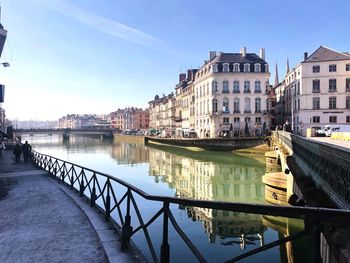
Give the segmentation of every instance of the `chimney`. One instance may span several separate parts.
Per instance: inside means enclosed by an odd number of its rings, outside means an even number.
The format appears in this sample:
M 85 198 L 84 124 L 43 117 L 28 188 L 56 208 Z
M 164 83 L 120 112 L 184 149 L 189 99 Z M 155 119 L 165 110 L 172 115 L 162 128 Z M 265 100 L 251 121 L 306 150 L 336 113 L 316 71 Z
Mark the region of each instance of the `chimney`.
M 216 57 L 216 51 L 210 51 L 209 54 L 209 61 L 210 61 Z
M 243 57 L 247 56 L 246 55 L 246 47 L 242 47 L 240 52 Z
M 265 60 L 265 48 L 260 48 L 260 58 L 264 60 Z
M 308 53 L 306 52 L 304 52 L 304 61 L 307 60 L 308 56 Z
M 189 69 L 187 71 L 187 80 L 190 81 L 192 80 L 192 71 L 193 70 Z
M 179 83 L 180 83 L 186 79 L 186 74 L 184 73 L 180 73 L 179 76 Z

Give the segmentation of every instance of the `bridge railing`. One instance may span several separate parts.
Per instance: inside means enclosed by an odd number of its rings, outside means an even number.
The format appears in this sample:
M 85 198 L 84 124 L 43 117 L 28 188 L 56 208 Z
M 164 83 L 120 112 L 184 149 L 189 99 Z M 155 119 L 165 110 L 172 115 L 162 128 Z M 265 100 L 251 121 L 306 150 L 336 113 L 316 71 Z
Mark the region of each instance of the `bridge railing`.
M 87 197 L 92 207 L 97 206 L 103 210 L 106 219 L 111 219 L 111 213 L 115 210 L 121 226 L 122 248 L 127 248 L 131 239 L 137 232 L 142 231 L 149 249 L 153 262 L 170 262 L 169 230 L 174 229 L 199 262 L 208 262 L 204 256 L 180 227 L 173 214 L 170 205 L 175 204 L 190 207 L 208 208 L 219 210 L 285 217 L 302 219 L 305 223 L 305 230 L 298 232 L 277 240 L 227 260 L 226 262 L 235 262 L 239 260 L 306 235 L 309 237 L 310 253 L 308 262 L 320 262 L 320 234 L 322 230 L 322 223 L 328 221 L 329 225 L 336 224 L 343 224 L 348 225 L 350 221 L 350 211 L 321 208 L 276 206 L 271 205 L 227 202 L 198 200 L 165 196 L 150 195 L 138 188 L 122 180 L 107 174 L 103 173 L 50 156 L 33 151 L 32 158 L 34 163 L 62 182 L 75 189 L 83 196 Z M 162 242 L 159 248 L 155 248 L 149 233 L 149 227 L 158 217 L 163 217 L 162 236 Z M 162 207 L 146 223 L 139 207 L 138 200 L 156 202 Z M 131 225 L 131 209 L 134 209 L 139 224 L 134 226 Z M 171 223 L 172 228 L 168 227 Z
M 283 131 L 278 131 L 273 133 L 276 139 L 283 143 L 295 159 L 305 173 L 313 177 L 316 184 L 322 187 L 332 200 L 337 203 L 339 207 L 349 209 L 350 207 L 350 149 L 343 148 L 326 143 L 315 141 Z

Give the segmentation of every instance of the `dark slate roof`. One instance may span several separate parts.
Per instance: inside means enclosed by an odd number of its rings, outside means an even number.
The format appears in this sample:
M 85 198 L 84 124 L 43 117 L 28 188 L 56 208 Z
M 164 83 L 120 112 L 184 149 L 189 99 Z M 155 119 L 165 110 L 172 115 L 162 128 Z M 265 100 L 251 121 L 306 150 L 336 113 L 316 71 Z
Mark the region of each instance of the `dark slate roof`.
M 322 46 L 320 46 L 317 50 L 308 57 L 307 58 L 304 62 L 313 62 L 324 61 L 343 60 L 350 60 L 350 55 L 332 50 L 326 47 Z
M 209 62 L 220 63 L 260 63 L 262 64 L 267 62 L 254 53 L 247 53 L 245 57 L 244 57 L 239 53 L 220 53 Z

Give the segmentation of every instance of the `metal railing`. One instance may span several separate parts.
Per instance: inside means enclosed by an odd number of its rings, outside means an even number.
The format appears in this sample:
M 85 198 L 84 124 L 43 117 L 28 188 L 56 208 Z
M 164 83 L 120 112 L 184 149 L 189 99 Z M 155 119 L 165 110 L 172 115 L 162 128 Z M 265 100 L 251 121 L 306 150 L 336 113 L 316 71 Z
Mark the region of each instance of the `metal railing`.
M 299 232 L 269 243 L 228 260 L 225 262 L 236 262 L 247 257 L 306 235 L 309 237 L 309 262 L 320 262 L 320 234 L 322 231 L 322 222 L 348 225 L 350 221 L 350 211 L 323 208 L 278 206 L 258 204 L 213 201 L 209 201 L 163 196 L 150 195 L 136 187 L 122 180 L 100 172 L 47 155 L 33 151 L 32 155 L 32 159 L 35 164 L 71 187 L 79 191 L 80 195 L 88 198 L 91 206 L 98 206 L 97 201 L 102 205 L 99 206 L 104 212 L 106 219 L 110 219 L 112 211 L 116 211 L 121 224 L 122 248 L 128 248 L 131 237 L 140 231 L 143 231 L 153 262 L 170 262 L 169 227 L 169 222 L 199 262 L 208 262 L 191 240 L 179 226 L 170 208 L 170 204 L 176 204 L 189 207 L 207 208 L 228 211 L 267 215 L 303 219 L 305 223 L 305 229 Z M 162 207 L 145 223 L 135 197 L 137 195 L 146 200 L 161 203 Z M 159 216 L 163 216 L 162 237 L 162 242 L 159 248 L 159 259 L 149 233 L 148 228 Z M 132 206 L 140 225 L 133 227 L 131 224 L 131 210 Z M 122 198 L 117 199 L 117 186 L 125 192 L 119 193 Z

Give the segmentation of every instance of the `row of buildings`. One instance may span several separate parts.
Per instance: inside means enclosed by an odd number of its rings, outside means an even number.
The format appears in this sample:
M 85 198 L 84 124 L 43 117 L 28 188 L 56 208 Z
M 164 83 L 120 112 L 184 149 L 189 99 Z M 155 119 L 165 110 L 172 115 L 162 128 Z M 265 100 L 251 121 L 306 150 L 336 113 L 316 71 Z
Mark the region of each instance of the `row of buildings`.
M 118 130 L 137 130 L 150 128 L 163 131 L 163 134 L 175 137 L 181 137 L 188 131 L 193 131 L 201 138 L 213 138 L 224 135 L 237 136 L 260 135 L 287 122 L 293 132 L 305 136 L 307 128 L 322 127 L 328 124 L 346 125 L 350 123 L 350 54 L 335 51 L 321 45 L 317 50 L 310 55 L 304 52 L 304 59 L 291 70 L 287 59 L 287 71 L 283 81 L 279 81 L 277 65 L 275 71 L 275 80 L 272 86 L 269 81 L 270 77 L 269 65 L 265 59 L 265 49 L 261 48 L 259 54 L 249 53 L 245 47 L 236 53 L 227 53 L 211 51 L 201 67 L 197 69 L 190 69 L 185 73 L 179 74 L 179 79 L 174 91 L 167 95 L 160 96 L 156 95 L 153 100 L 148 102 L 148 109 L 144 109 L 132 107 L 120 109 L 105 116 L 68 115 L 60 119 L 58 128 L 81 128 L 89 126 L 103 126 Z
M 180 74 L 178 83 L 175 87 L 175 92 L 160 97 L 156 96 L 149 103 L 150 127 L 161 130 L 165 130 L 171 136 L 181 136 L 185 130 L 194 130 L 200 138 L 208 137 L 213 138 L 225 134 L 237 136 L 244 135 L 258 135 L 282 125 L 288 121 L 293 132 L 306 136 L 306 128 L 319 127 L 329 124 L 350 124 L 350 54 L 339 52 L 321 46 L 310 55 L 304 53 L 304 60 L 290 70 L 288 60 L 286 77 L 279 83 L 277 64 L 276 66 L 274 86 L 269 84 L 270 73 L 268 64 L 265 59 L 265 49 L 260 49 L 259 55 L 247 52 L 246 48 L 242 48 L 239 53 L 209 52 L 209 57 L 199 69 L 189 69 L 186 74 Z
M 90 114 L 69 114 L 60 118 L 58 122 L 58 128 L 61 129 L 111 129 L 119 131 L 126 130 L 136 130 L 147 129 L 149 126 L 149 113 L 148 109 L 144 110 L 140 108 L 132 107 L 127 107 L 129 108 L 119 109 L 109 114 L 102 115 Z

